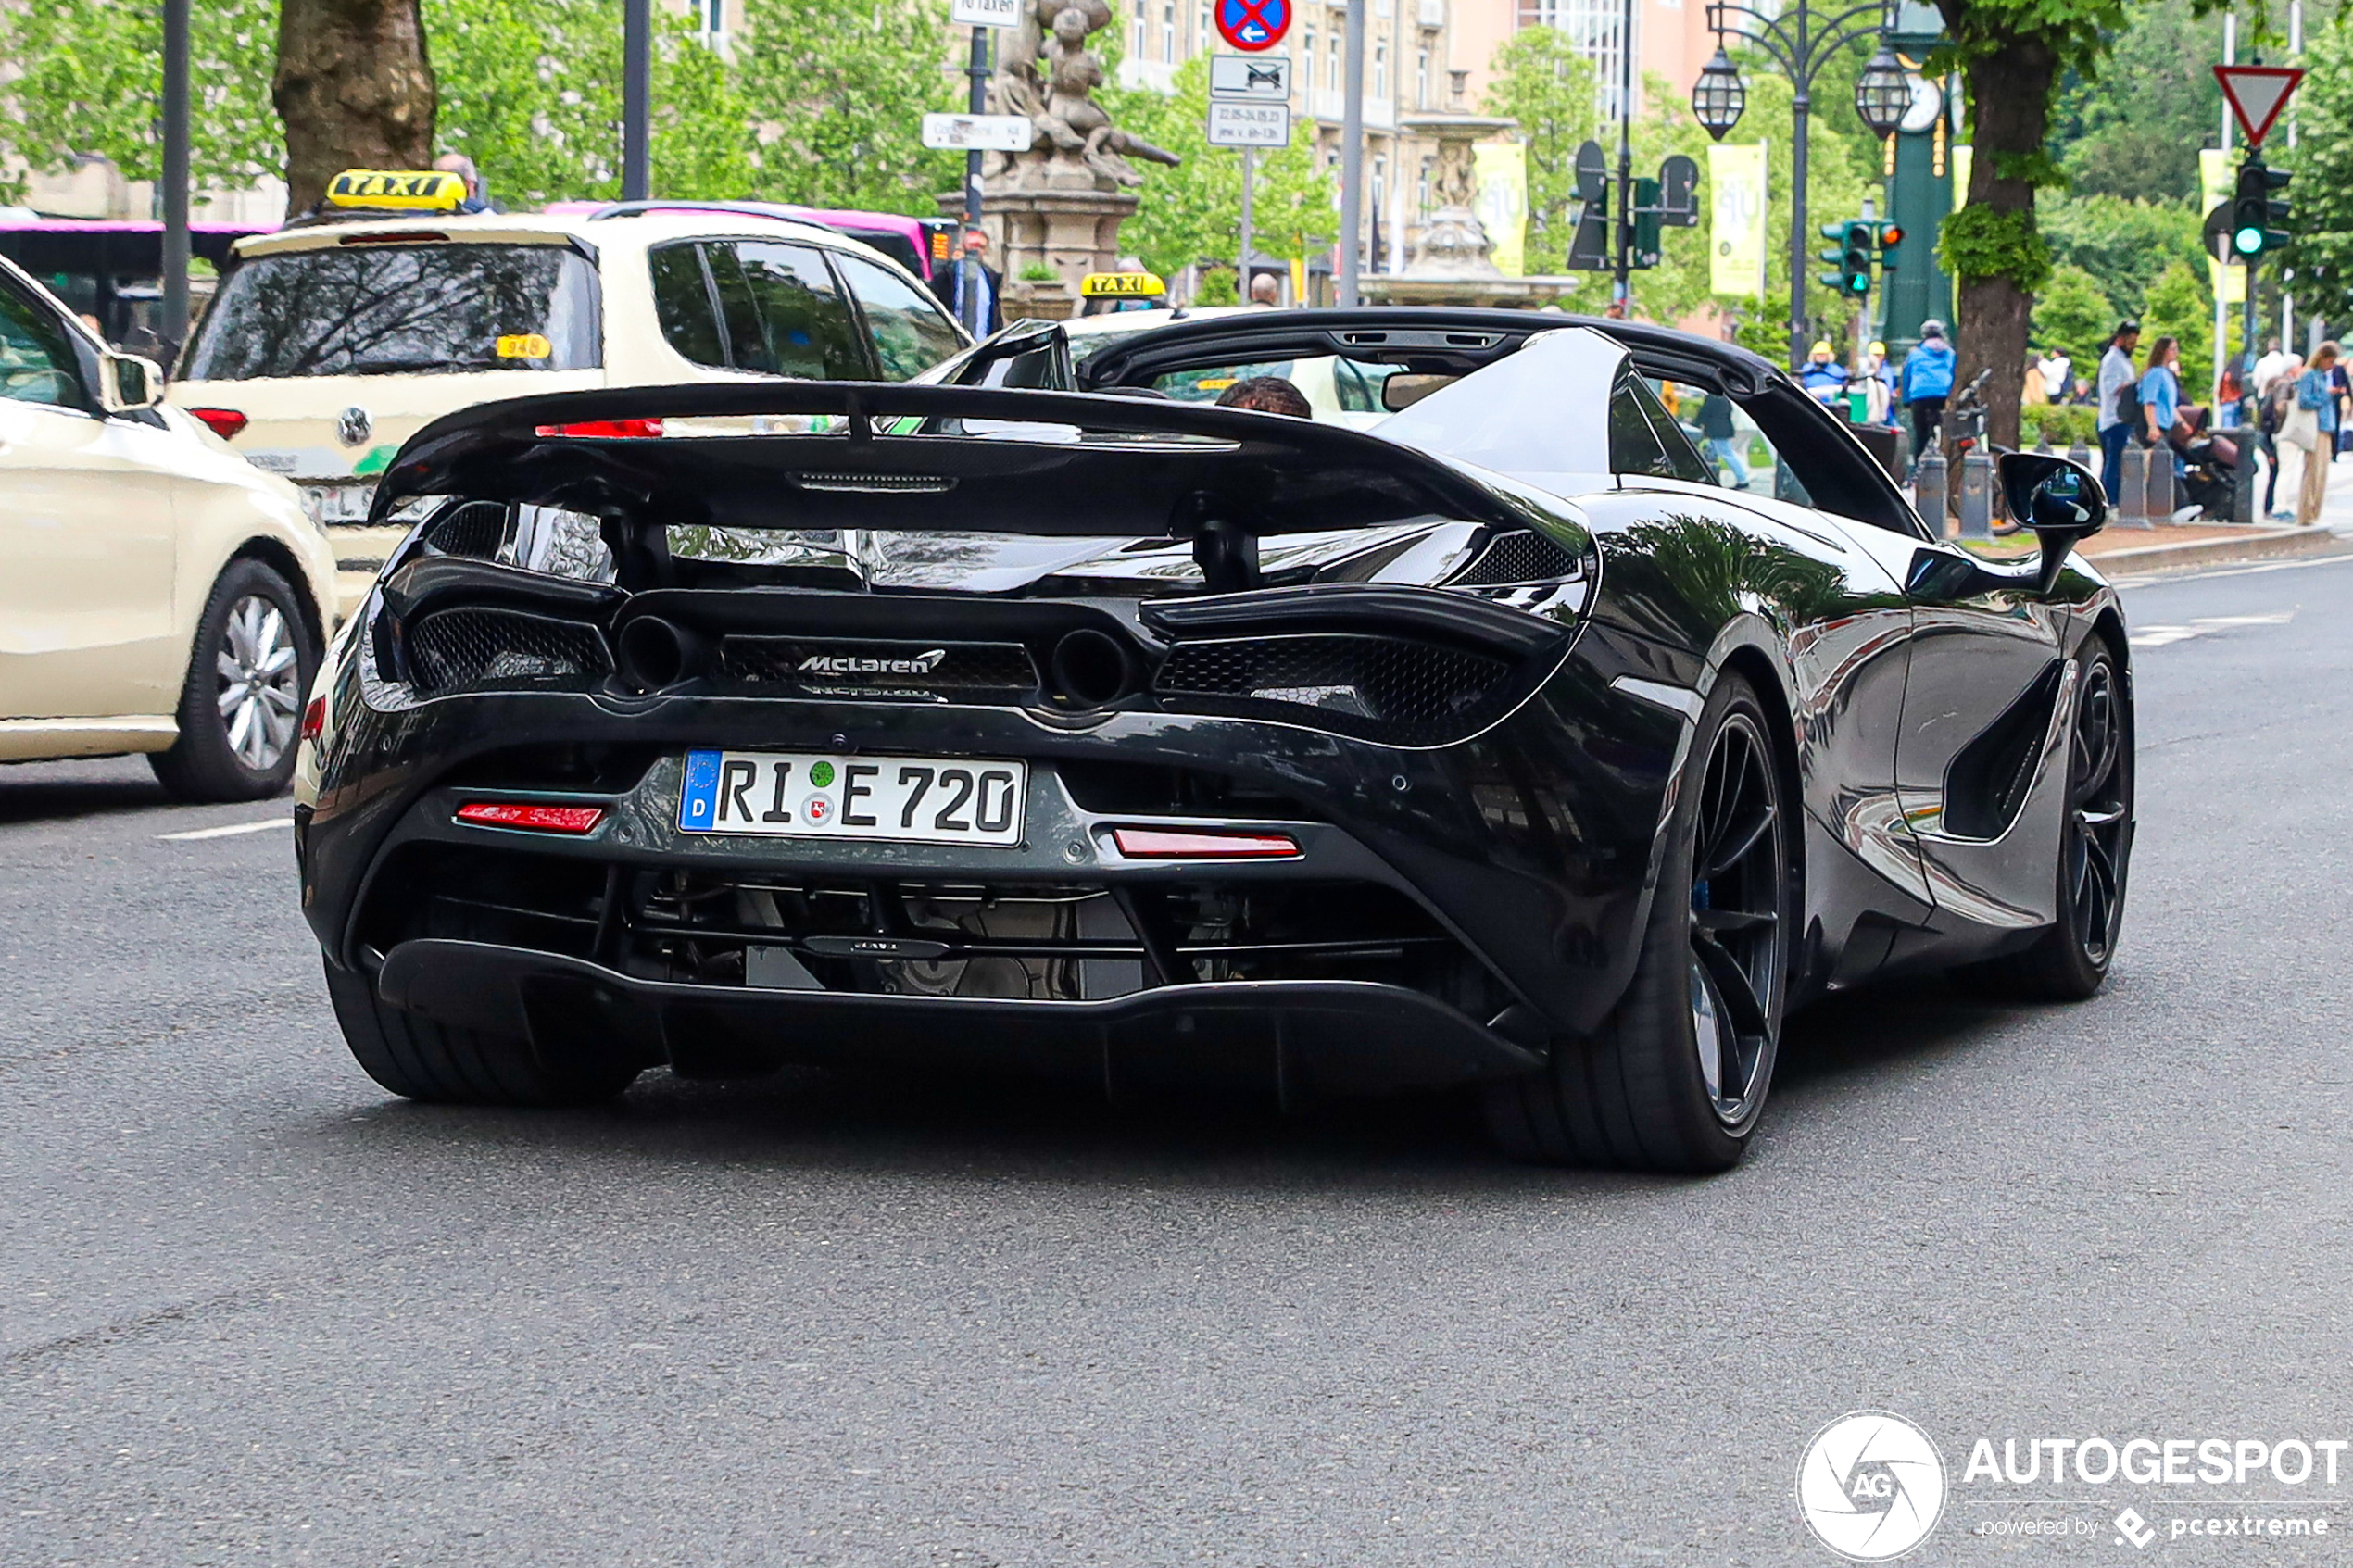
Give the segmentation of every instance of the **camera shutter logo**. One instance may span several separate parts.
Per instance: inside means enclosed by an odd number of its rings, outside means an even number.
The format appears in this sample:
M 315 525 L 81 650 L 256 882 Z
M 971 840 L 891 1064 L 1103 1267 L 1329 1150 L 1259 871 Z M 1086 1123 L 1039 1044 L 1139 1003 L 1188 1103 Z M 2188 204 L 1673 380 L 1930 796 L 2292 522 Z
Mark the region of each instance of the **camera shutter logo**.
M 1940 1517 L 1945 1496 L 1945 1474 L 1941 1455 L 1924 1431 L 1903 1418 L 1885 1411 L 1861 1411 L 1841 1417 L 1819 1431 L 1806 1447 L 1797 1473 L 1797 1499 L 1801 1514 L 1817 1537 L 1833 1551 L 1856 1562 L 1879 1562 L 1901 1556 L 1927 1538 Z

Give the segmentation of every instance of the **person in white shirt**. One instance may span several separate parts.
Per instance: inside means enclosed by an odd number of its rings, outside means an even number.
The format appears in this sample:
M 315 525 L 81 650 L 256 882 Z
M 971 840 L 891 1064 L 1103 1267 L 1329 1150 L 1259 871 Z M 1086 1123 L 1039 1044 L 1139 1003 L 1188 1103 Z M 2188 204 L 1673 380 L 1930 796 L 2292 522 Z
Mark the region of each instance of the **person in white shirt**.
M 2072 363 L 2068 356 L 2055 347 L 2045 347 L 2038 366 L 2044 379 L 2047 397 L 2052 404 L 2062 403 L 2070 385 L 2070 378 Z
M 2265 339 L 2265 352 L 2257 359 L 2252 379 L 2252 388 L 2259 398 L 2268 396 L 2281 374 L 2292 366 L 2300 370 L 2301 357 L 2283 351 L 2280 340 L 2276 336 Z
M 2138 376 L 2132 360 L 2141 329 L 2135 320 L 2120 320 L 2099 364 L 2096 384 L 2096 423 L 2103 451 L 2102 485 L 2108 496 L 2117 496 L 2123 452 L 2132 435 L 2132 422 L 2118 404 L 2122 388 L 2137 383 Z

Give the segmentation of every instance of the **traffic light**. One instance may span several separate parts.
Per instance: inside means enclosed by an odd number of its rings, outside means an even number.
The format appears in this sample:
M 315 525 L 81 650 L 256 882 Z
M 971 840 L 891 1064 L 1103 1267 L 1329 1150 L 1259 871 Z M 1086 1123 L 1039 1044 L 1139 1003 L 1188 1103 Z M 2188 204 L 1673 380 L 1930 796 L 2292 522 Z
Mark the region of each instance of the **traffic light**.
M 2257 157 L 2251 157 L 2238 169 L 2231 219 L 2231 247 L 2237 257 L 2251 258 L 2285 245 L 2291 236 L 2284 226 L 2290 220 L 2290 206 L 2284 199 L 2274 199 L 2273 193 L 2283 190 L 2293 177 L 2288 171 L 2270 169 Z
M 1632 227 L 1630 266 L 1637 268 L 1650 268 L 1657 265 L 1661 257 L 1661 232 L 1660 181 L 1648 178 L 1637 178 L 1632 182 L 1631 223 Z
M 1897 270 L 1898 247 L 1904 237 L 1904 232 L 1900 226 L 1891 222 L 1879 224 L 1878 240 L 1880 256 L 1879 262 L 1882 273 Z
M 1876 224 L 1867 220 L 1856 219 L 1821 226 L 1822 237 L 1837 242 L 1836 247 L 1818 253 L 1821 260 L 1837 266 L 1838 271 L 1819 275 L 1821 284 L 1849 297 L 1858 298 L 1869 292 Z

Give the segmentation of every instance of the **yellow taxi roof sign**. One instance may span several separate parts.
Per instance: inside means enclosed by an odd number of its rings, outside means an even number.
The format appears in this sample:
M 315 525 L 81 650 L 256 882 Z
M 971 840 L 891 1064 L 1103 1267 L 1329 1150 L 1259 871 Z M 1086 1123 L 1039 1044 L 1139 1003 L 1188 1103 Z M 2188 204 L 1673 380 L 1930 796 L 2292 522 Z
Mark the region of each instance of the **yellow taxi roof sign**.
M 447 171 L 348 169 L 336 174 L 327 188 L 327 203 L 335 207 L 382 210 L 449 212 L 457 210 L 467 197 L 467 185 L 462 176 Z
M 1158 276 L 1147 271 L 1090 273 L 1083 278 L 1079 292 L 1083 298 L 1158 297 L 1165 294 L 1165 282 Z

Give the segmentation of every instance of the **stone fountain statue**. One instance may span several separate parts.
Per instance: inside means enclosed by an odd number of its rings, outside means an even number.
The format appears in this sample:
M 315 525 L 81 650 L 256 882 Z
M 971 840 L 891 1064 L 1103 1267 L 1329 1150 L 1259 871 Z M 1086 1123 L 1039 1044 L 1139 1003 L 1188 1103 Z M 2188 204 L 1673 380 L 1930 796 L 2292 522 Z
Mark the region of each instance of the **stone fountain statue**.
M 1076 302 L 1071 291 L 1083 274 L 1114 269 L 1120 224 L 1138 206 L 1132 189 L 1144 182 L 1131 158 L 1175 166 L 1179 157 L 1114 126 L 1091 94 L 1104 80 L 1101 63 L 1086 46 L 1088 37 L 1114 20 L 1109 0 L 1026 0 L 1020 27 L 1007 31 L 988 92 L 989 112 L 1028 118 L 1037 132 L 1027 153 L 988 153 L 984 163 L 984 223 L 998 232 L 1011 307 L 1025 306 L 1037 314 L 1058 314 L 1051 295 Z M 1042 262 L 1060 274 L 1062 284 L 1016 288 L 1022 271 Z M 960 194 L 940 197 L 943 211 L 962 213 Z
M 1180 158 L 1116 128 L 1090 94 L 1104 80 L 1100 60 L 1085 46 L 1088 36 L 1111 23 L 1114 16 L 1106 0 L 1028 0 L 1021 27 L 1012 31 L 990 86 L 990 112 L 1029 118 L 1038 132 L 1029 153 L 993 155 L 988 174 L 992 190 L 1077 189 L 1114 190 L 1140 185 L 1142 177 L 1126 159 L 1131 157 L 1175 167 Z

